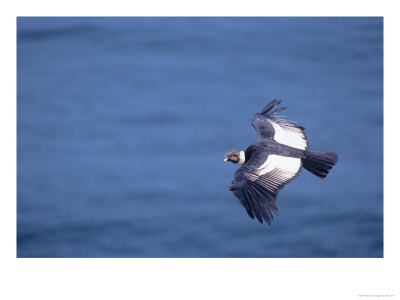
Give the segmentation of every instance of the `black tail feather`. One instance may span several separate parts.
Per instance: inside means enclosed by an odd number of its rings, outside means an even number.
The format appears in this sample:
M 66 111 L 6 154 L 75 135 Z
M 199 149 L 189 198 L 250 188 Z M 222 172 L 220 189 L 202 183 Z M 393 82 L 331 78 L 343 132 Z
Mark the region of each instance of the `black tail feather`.
M 315 175 L 321 178 L 325 178 L 334 165 L 338 162 L 338 157 L 336 153 L 330 152 L 314 152 L 306 151 L 306 156 L 302 159 L 303 167 Z

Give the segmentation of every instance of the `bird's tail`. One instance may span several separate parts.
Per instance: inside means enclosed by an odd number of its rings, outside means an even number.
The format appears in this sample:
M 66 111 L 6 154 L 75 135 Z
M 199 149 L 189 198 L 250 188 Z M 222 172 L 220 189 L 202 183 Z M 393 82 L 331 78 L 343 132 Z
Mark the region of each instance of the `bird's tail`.
M 315 152 L 305 151 L 305 156 L 306 157 L 302 158 L 303 167 L 315 175 L 321 178 L 325 178 L 328 174 L 330 169 L 337 163 L 338 159 L 338 154 L 331 152 Z

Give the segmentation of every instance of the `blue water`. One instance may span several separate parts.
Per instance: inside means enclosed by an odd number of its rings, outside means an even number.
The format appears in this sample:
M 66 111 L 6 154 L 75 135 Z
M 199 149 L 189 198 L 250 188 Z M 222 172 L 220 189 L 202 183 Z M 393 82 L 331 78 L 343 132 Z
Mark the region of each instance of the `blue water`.
M 17 18 L 17 143 L 17 257 L 383 257 L 383 18 Z M 305 171 L 279 193 L 277 204 L 280 212 L 270 227 L 251 220 L 228 188 L 237 166 L 223 162 L 223 153 L 232 148 L 243 149 L 255 141 L 255 131 L 250 125 L 252 116 L 273 98 L 280 98 L 288 108 L 285 114 L 305 127 L 311 150 L 337 151 L 340 161 L 324 181 Z

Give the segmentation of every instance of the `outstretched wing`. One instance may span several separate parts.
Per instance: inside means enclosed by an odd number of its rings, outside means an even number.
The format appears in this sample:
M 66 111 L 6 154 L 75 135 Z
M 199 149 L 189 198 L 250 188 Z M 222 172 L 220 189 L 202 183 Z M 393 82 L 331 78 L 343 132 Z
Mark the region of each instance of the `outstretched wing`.
M 236 172 L 233 180 L 229 188 L 239 200 L 242 205 L 252 219 L 256 218 L 261 223 L 265 222 L 270 225 L 273 218 L 271 211 L 278 215 L 278 210 L 276 206 L 276 198 L 278 193 L 283 187 L 297 176 L 300 171 L 302 166 L 301 159 L 271 154 L 264 159 L 262 165 L 256 166 L 254 161 L 260 161 L 254 153 L 249 161 L 240 168 Z
M 272 100 L 260 113 L 256 114 L 253 119 L 252 126 L 256 129 L 257 135 L 257 140 L 261 140 L 267 138 L 272 138 L 277 142 L 291 147 L 303 150 L 307 149 L 308 145 L 305 133 L 304 132 L 304 128 L 295 124 L 291 121 L 280 118 L 275 115 L 279 112 L 285 109 L 286 107 L 279 108 L 272 111 L 271 110 L 282 102 L 277 100 Z

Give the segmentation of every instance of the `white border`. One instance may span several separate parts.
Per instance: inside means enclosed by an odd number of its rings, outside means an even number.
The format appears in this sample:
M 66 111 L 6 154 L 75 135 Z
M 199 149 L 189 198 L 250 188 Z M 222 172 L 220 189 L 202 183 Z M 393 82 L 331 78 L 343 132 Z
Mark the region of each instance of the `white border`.
M 399 197 L 396 188 L 398 176 L 393 170 L 398 170 L 398 104 L 400 100 L 398 89 L 399 75 L 398 11 L 395 2 L 379 1 L 270 1 L 260 5 L 260 1 L 171 1 L 142 1 L 128 5 L 122 1 L 99 1 L 95 2 L 67 1 L 17 1 L 1 9 L 1 72 L 2 94 L 0 111 L 1 157 L 1 193 L 0 224 L 2 241 L 1 252 L 1 299 L 227 299 L 363 299 L 358 295 L 396 295 L 392 299 L 400 297 L 398 279 L 398 256 L 400 252 L 398 240 Z M 385 36 L 385 98 L 384 102 L 385 118 L 385 178 L 384 199 L 385 209 L 385 230 L 384 259 L 16 259 L 16 206 L 15 202 L 16 122 L 16 67 L 16 16 L 27 16 L 31 15 L 66 16 L 113 16 L 117 15 L 148 16 L 164 15 L 207 16 L 384 16 Z

